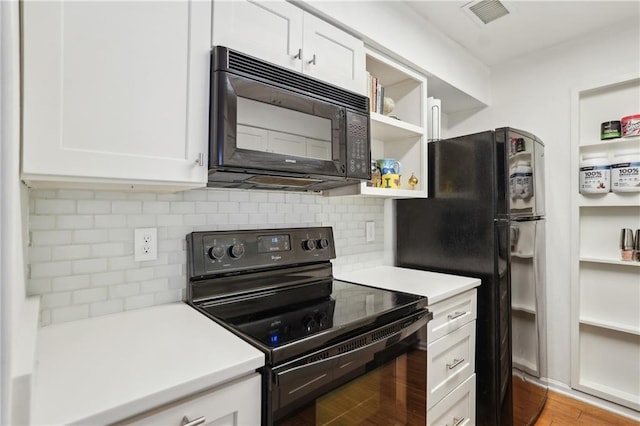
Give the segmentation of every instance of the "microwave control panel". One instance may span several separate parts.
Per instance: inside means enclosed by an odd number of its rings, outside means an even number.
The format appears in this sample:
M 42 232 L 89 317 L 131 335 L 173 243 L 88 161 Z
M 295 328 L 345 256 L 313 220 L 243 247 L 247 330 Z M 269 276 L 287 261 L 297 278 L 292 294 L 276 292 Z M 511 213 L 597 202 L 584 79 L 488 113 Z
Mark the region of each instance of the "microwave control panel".
M 347 151 L 346 155 L 347 165 L 347 177 L 352 178 L 371 179 L 370 154 L 369 121 L 368 116 L 347 111 L 346 115 L 347 127 L 347 134 L 346 143 Z

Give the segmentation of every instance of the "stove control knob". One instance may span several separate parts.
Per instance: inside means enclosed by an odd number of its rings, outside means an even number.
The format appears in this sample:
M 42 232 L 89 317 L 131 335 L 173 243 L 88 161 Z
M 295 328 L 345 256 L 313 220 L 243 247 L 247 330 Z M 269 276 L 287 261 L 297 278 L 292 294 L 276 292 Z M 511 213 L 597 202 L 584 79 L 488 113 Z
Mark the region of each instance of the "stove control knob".
M 325 312 L 321 312 L 317 314 L 316 315 L 316 320 L 320 329 L 324 329 L 328 326 L 329 322 L 329 318 Z
M 316 247 L 319 249 L 324 249 L 328 247 L 329 246 L 329 242 L 327 238 L 321 238 L 316 241 Z
M 245 250 L 244 245 L 240 244 L 234 244 L 230 246 L 229 251 L 229 255 L 233 258 L 237 259 L 243 256 L 245 252 Z
M 316 244 L 315 240 L 304 240 L 302 244 L 304 250 L 309 251 L 313 250 L 316 248 Z
M 310 315 L 307 316 L 306 315 L 302 322 L 304 329 L 305 330 L 307 334 L 311 333 L 317 330 L 318 326 L 318 324 L 316 320 Z
M 212 246 L 208 251 L 208 255 L 210 259 L 215 260 L 220 259 L 224 257 L 225 251 L 223 247 L 217 246 Z

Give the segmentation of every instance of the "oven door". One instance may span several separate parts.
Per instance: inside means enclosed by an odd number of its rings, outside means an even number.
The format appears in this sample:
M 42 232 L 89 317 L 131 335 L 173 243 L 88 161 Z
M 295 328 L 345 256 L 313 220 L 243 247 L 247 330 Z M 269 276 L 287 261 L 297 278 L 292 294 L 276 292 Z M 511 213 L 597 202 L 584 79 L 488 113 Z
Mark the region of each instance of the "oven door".
M 416 332 L 427 324 L 433 315 L 425 309 L 397 321 L 279 366 L 271 369 L 270 413 L 265 414 L 273 416 L 266 423 L 282 425 L 330 424 L 334 420 L 340 418 L 341 424 L 359 424 L 367 420 L 373 424 L 394 424 L 398 422 L 404 424 L 410 419 L 424 425 L 426 413 L 426 352 L 416 348 L 417 340 Z
M 342 177 L 346 177 L 346 113 L 344 108 L 295 92 L 223 71 L 215 71 L 213 75 L 210 141 L 210 168 L 226 168 L 290 173 Z

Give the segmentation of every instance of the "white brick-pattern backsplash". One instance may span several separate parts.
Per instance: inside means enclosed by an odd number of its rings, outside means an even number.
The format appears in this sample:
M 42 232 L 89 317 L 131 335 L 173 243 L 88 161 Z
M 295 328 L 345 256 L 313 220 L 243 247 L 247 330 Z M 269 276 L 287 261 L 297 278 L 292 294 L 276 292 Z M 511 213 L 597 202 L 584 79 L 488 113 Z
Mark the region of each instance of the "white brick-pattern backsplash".
M 384 200 L 379 198 L 355 197 L 325 197 L 321 195 L 278 191 L 261 191 L 200 189 L 190 191 L 165 194 L 106 191 L 66 190 L 31 190 L 29 208 L 30 243 L 28 257 L 30 275 L 27 286 L 28 294 L 41 296 L 41 326 L 183 300 L 186 287 L 186 262 L 185 235 L 193 231 L 224 230 L 309 226 L 333 226 L 337 257 L 334 261 L 334 274 L 384 263 Z M 158 259 L 153 261 L 135 262 L 133 257 L 134 229 L 139 227 L 154 227 L 158 229 Z M 376 242 L 367 243 L 365 239 L 365 225 L 366 221 L 375 221 Z

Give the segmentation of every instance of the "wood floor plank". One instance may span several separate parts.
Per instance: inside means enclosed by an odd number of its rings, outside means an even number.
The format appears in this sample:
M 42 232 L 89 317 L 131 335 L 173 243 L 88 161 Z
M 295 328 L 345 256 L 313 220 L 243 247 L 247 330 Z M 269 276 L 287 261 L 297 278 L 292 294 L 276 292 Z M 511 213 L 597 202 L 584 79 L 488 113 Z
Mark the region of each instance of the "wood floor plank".
M 534 426 L 571 426 L 575 425 L 584 426 L 640 426 L 640 423 L 630 419 L 572 398 L 555 392 L 549 391 L 547 402 L 542 412 L 536 422 Z

